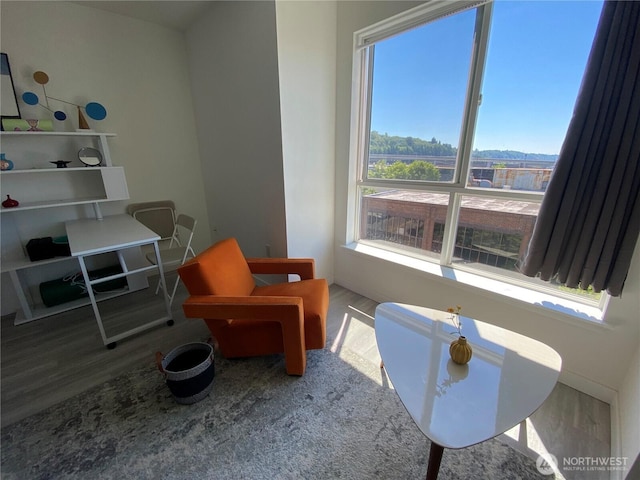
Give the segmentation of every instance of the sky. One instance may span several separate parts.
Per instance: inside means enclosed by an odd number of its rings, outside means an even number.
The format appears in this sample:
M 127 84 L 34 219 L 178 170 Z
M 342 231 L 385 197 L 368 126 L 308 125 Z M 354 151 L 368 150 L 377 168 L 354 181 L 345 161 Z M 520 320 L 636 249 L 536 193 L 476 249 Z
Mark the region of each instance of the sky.
M 559 153 L 574 107 L 602 7 L 602 1 L 527 1 L 497 0 L 494 5 L 487 59 L 482 87 L 482 102 L 478 115 L 474 144 L 474 150 L 516 150 L 521 152 L 555 154 Z M 434 137 L 443 143 L 458 145 L 471 56 L 476 11 L 472 10 L 447 17 L 378 43 L 375 50 L 371 129 L 384 134 L 415 137 L 430 140 Z

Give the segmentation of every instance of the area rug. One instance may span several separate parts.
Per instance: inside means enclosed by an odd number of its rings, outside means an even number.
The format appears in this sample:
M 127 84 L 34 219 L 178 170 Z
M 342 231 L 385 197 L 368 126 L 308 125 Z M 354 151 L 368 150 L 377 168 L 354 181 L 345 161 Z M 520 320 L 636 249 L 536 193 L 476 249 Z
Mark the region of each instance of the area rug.
M 346 349 L 337 353 L 326 350 L 308 352 L 307 372 L 303 377 L 286 376 L 282 355 L 232 361 L 216 357 L 213 389 L 206 399 L 192 405 L 177 405 L 162 376 L 152 362 L 40 413 L 4 428 L 1 437 L 1 473 L 3 479 L 317 479 L 421 479 L 425 477 L 429 443 L 410 418 L 380 367 Z M 535 462 L 494 439 L 463 450 L 445 450 L 439 479 L 545 479 L 536 469 Z

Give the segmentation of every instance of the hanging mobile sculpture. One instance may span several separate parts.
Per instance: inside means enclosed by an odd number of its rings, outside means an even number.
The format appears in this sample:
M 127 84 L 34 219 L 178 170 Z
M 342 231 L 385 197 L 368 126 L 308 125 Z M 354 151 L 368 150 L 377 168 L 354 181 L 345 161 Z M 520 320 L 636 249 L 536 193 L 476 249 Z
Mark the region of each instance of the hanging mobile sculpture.
M 53 97 L 47 95 L 45 86 L 49 81 L 49 77 L 44 71 L 36 71 L 33 76 L 34 80 L 42 86 L 46 105 L 40 103 L 38 95 L 32 92 L 27 92 L 23 93 L 22 98 L 25 103 L 29 105 L 38 105 L 48 110 L 54 114 L 54 118 L 60 121 L 64 121 L 68 116 L 61 110 L 52 110 L 49 104 L 49 100 L 53 100 L 71 105 L 77 107 L 78 115 L 79 129 L 90 129 L 86 119 L 82 112 L 82 107 L 89 117 L 94 120 L 103 120 L 107 114 L 105 107 L 99 103 L 95 102 L 89 102 L 83 107 L 80 105 Z

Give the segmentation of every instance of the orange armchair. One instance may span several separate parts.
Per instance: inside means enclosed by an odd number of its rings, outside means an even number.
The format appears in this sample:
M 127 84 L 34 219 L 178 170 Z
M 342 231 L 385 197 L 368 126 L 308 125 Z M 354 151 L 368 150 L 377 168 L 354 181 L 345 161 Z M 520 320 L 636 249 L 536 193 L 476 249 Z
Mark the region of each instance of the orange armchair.
M 287 374 L 292 375 L 303 375 L 306 367 L 306 350 L 324 348 L 326 340 L 326 318 L 329 301 L 328 285 L 325 279 L 315 279 L 314 259 L 244 258 L 236 239 L 230 238 L 216 243 L 179 268 L 178 272 L 190 295 L 183 305 L 184 314 L 190 318 L 202 318 L 218 343 L 221 354 L 226 358 L 257 356 L 284 353 Z M 298 274 L 301 280 L 256 287 L 252 274 Z

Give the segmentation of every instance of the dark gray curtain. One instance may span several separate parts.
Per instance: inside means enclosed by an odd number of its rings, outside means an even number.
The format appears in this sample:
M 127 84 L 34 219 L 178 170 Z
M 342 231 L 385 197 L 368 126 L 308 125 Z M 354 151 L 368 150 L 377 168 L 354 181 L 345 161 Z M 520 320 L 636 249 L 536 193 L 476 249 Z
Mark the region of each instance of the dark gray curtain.
M 605 1 L 602 13 L 572 118 L 553 174 L 544 197 L 528 251 L 519 269 L 527 276 L 539 276 L 544 280 L 554 279 L 569 287 L 586 289 L 591 285 L 596 292 L 604 290 L 615 297 L 621 294 L 640 230 L 640 1 Z

